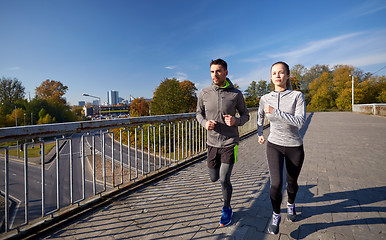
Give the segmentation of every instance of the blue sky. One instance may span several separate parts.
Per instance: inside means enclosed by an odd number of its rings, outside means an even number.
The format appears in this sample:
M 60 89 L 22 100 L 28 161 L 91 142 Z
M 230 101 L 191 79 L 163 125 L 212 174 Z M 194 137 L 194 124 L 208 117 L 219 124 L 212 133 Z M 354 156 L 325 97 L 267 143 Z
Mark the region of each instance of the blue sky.
M 151 98 L 158 85 L 166 78 L 175 77 L 180 80 L 190 80 L 200 89 L 211 84 L 209 65 L 211 59 L 222 58 L 227 61 L 230 79 L 244 91 L 252 81 L 269 80 L 269 70 L 272 63 L 281 60 L 288 62 L 292 66 L 299 63 L 309 68 L 316 64 L 346 64 L 355 66 L 366 72 L 375 72 L 381 69 L 377 74 L 386 76 L 386 32 L 386 0 L 377 0 L 271 1 L 169 0 L 33 0 L 0 0 L 0 76 L 20 79 L 26 89 L 26 96 L 34 97 L 35 88 L 47 79 L 58 81 L 69 87 L 66 97 L 70 104 L 77 104 L 80 100 L 92 102 L 93 98 L 83 97 L 82 92 L 101 97 L 102 102 L 106 101 L 107 90 L 118 90 L 120 96 L 126 99 L 130 96 Z

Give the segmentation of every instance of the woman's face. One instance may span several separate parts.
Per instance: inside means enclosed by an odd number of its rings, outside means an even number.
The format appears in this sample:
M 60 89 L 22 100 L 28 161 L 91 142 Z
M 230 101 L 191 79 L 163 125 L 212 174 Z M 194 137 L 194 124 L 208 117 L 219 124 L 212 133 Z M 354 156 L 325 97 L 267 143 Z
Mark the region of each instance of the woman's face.
M 284 65 L 279 63 L 279 64 L 274 65 L 271 70 L 271 80 L 274 85 L 276 90 L 285 89 L 286 89 L 286 83 L 290 76 L 289 75 L 286 70 Z

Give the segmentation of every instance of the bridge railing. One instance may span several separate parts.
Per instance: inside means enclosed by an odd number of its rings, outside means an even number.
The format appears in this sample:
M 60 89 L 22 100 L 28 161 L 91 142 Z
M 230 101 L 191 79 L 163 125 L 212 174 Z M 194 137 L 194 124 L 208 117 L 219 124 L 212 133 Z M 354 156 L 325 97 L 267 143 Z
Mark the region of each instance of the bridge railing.
M 112 192 L 146 177 L 152 177 L 153 173 L 196 157 L 206 151 L 206 130 L 199 125 L 195 118 L 195 113 L 181 114 L 78 122 L 28 126 L 4 128 L 0 129 L 0 143 L 4 143 L 0 149 L 1 179 L 0 189 L 4 205 L 0 220 L 1 232 L 20 231 L 21 227 L 30 225 L 32 221 L 37 221 L 48 216 L 53 218 L 59 215 L 61 211 L 70 206 L 75 207 L 85 202 L 102 197 L 108 192 Z M 243 126 L 239 128 L 240 135 L 245 135 L 256 130 L 257 108 L 250 108 L 250 121 Z M 18 157 L 19 147 L 11 146 L 12 141 L 22 142 L 22 157 Z M 29 152 L 36 151 L 36 147 L 39 151 L 38 156 L 30 156 Z

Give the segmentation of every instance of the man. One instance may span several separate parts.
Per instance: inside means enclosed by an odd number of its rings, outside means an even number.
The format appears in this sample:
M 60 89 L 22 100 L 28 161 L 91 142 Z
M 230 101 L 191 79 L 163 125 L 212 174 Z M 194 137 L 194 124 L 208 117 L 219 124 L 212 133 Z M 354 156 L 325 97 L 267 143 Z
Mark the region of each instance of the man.
M 246 106 L 242 93 L 234 87 L 231 81 L 227 77 L 228 73 L 227 64 L 223 59 L 211 60 L 210 67 L 211 76 L 213 83 L 211 86 L 202 89 L 199 95 L 196 114 L 196 118 L 201 125 L 207 129 L 207 142 L 208 148 L 207 161 L 210 179 L 214 182 L 220 179 L 224 201 L 220 223 L 221 227 L 230 224 L 233 214 L 230 203 L 233 189 L 231 184 L 230 179 L 234 163 L 237 161 L 237 150 L 239 139 L 238 126 L 241 126 L 249 120 L 249 112 Z M 240 117 L 235 116 L 238 110 Z

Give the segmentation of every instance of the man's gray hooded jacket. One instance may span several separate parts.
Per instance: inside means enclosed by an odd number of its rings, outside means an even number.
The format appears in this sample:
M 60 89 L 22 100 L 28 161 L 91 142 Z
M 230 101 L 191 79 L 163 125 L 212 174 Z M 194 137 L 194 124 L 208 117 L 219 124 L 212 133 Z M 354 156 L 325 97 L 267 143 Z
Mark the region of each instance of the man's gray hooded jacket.
M 242 92 L 234 87 L 234 86 L 228 78 L 229 85 L 224 88 L 219 87 L 213 84 L 212 85 L 201 90 L 199 96 L 197 106 L 196 117 L 201 126 L 205 127 L 207 120 L 213 120 L 217 122 L 214 129 L 208 131 L 207 142 L 209 146 L 220 148 L 227 147 L 238 144 L 239 140 L 238 126 L 241 126 L 249 120 L 249 112 L 246 106 Z M 224 119 L 224 115 L 230 115 L 236 118 L 235 126 L 226 126 Z M 236 117 L 237 110 L 240 116 Z

